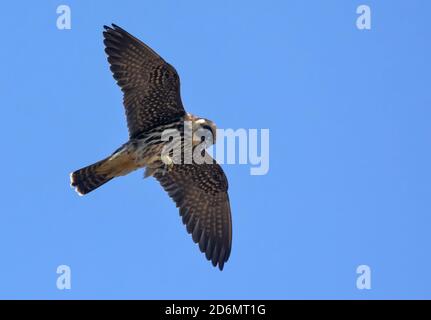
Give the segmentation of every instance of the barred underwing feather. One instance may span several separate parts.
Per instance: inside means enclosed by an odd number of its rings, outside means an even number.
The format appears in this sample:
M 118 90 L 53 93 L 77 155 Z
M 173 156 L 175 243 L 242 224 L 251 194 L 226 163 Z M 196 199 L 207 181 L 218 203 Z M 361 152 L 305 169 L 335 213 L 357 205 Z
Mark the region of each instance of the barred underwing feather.
M 221 271 L 230 254 L 232 242 L 232 227 L 230 206 L 228 194 L 228 184 L 226 176 L 220 166 L 215 161 L 211 164 L 176 164 L 171 168 L 166 171 L 160 170 L 155 173 L 154 176 L 180 208 L 179 211 L 188 232 L 192 234 L 193 241 L 199 244 L 200 250 L 205 254 L 207 259 L 211 261 L 214 266 L 218 265 Z
M 168 124 L 181 118 L 185 114 L 180 95 L 180 82 L 179 77 L 175 69 L 144 43 L 113 23 L 112 27 L 104 26 L 105 30 L 103 33 L 105 48 L 114 78 L 124 93 L 123 102 L 126 114 L 130 138 L 134 138 L 144 132 L 164 124 Z

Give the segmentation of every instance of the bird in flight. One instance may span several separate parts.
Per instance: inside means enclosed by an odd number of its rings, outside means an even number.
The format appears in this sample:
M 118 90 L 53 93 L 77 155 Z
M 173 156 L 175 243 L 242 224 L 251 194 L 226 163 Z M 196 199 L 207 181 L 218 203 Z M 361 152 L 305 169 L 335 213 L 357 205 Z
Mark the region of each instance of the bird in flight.
M 191 130 L 191 147 L 193 151 L 202 145 L 202 136 L 196 135 L 200 129 L 210 132 L 215 143 L 216 126 L 212 121 L 187 113 L 183 106 L 180 95 L 180 79 L 175 69 L 147 45 L 118 26 L 112 23 L 112 26 L 104 26 L 104 39 L 105 49 L 113 76 L 123 92 L 123 99 L 129 132 L 129 140 L 108 157 L 93 164 L 73 172 L 70 176 L 71 184 L 80 195 L 85 195 L 116 177 L 123 176 L 137 169 L 145 168 L 145 177 L 153 176 L 175 202 L 187 230 L 191 234 L 194 241 L 212 264 L 222 270 L 230 255 L 232 240 L 232 224 L 227 179 L 222 169 L 203 148 L 197 153 L 204 157 L 205 161 L 184 161 L 185 156 L 180 157 L 182 161 L 173 161 L 172 152 L 162 152 L 172 140 L 167 141 L 162 138 L 166 130 L 178 130 L 180 139 L 177 145 L 184 152 L 187 127 Z

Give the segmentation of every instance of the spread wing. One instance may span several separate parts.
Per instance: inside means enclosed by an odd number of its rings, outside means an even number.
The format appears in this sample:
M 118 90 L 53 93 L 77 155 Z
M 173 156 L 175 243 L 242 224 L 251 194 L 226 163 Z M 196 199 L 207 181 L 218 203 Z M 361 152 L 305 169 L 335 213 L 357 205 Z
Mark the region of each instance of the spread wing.
M 125 108 L 130 138 L 135 138 L 141 133 L 162 125 L 171 123 L 179 119 L 185 114 L 180 95 L 180 84 L 179 77 L 175 69 L 144 43 L 113 23 L 112 27 L 104 26 L 104 39 L 105 49 L 113 76 L 124 93 L 123 101 Z
M 165 172 L 160 170 L 155 172 L 154 176 L 173 200 L 179 208 L 180 214 L 188 232 L 192 234 L 193 241 L 199 244 L 200 250 L 205 253 L 207 259 L 211 261 L 214 266 L 219 266 L 220 271 L 230 256 L 232 240 L 232 226 L 230 205 L 227 191 L 228 187 L 227 179 L 221 167 L 213 160 L 213 164 L 175 164 Z

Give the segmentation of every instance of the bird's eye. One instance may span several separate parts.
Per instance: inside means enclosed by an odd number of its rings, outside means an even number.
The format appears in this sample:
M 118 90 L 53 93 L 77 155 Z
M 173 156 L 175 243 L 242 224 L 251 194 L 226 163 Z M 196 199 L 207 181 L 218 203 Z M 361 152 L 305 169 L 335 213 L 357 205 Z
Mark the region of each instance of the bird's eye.
M 209 138 L 210 138 L 211 142 L 212 141 L 214 141 L 215 137 L 215 131 L 214 133 L 213 128 L 208 125 L 203 125 L 202 128 L 203 129 L 210 133 L 211 135 L 212 136 L 208 137 L 207 133 L 206 136 L 206 138 L 204 139 Z
M 211 132 L 212 136 L 213 134 L 213 132 L 211 127 L 207 125 L 203 125 L 202 127 L 203 129 L 208 131 Z

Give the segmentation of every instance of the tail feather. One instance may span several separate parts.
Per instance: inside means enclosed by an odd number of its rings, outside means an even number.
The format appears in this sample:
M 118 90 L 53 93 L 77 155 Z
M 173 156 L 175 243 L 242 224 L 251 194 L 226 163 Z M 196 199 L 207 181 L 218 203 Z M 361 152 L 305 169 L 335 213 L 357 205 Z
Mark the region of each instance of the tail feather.
M 78 170 L 70 174 L 70 183 L 75 189 L 79 195 L 84 195 L 94 190 L 112 179 L 114 177 L 104 172 L 100 172 L 99 168 L 109 160 L 109 157 L 96 163 Z

